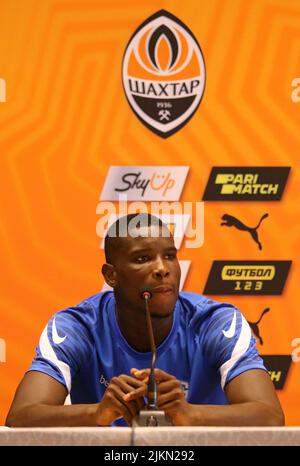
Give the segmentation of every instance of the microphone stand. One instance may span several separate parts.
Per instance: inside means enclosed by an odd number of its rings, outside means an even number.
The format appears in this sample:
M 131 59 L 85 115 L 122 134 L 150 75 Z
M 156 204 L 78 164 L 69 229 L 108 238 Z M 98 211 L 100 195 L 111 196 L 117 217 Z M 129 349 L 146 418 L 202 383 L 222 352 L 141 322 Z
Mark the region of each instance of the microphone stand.
M 159 409 L 157 405 L 157 386 L 154 371 L 157 356 L 152 324 L 148 303 L 152 296 L 150 291 L 145 291 L 142 293 L 142 297 L 145 301 L 146 317 L 149 336 L 152 355 L 151 369 L 148 382 L 148 387 L 147 396 L 148 402 L 146 408 L 140 411 L 138 416 L 133 420 L 133 427 L 141 426 L 139 427 L 146 426 L 150 427 L 163 426 L 171 426 L 172 424 L 166 418 L 164 411 Z

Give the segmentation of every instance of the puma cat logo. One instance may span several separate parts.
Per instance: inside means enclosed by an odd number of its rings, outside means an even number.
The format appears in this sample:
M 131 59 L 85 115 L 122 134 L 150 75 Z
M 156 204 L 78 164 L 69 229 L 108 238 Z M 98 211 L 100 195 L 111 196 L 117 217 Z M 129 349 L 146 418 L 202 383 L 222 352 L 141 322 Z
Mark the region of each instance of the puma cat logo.
M 258 339 L 261 345 L 263 345 L 263 339 L 261 338 L 258 324 L 259 324 L 263 316 L 268 312 L 269 312 L 270 308 L 266 308 L 262 313 L 258 321 L 256 322 L 252 322 L 248 321 L 248 323 L 250 326 L 254 334 Z
M 221 223 L 221 226 L 226 226 L 230 227 L 233 226 L 239 230 L 244 231 L 248 231 L 250 234 L 253 240 L 257 243 L 260 250 L 262 250 L 262 246 L 258 238 L 258 235 L 257 230 L 264 219 L 268 217 L 268 212 L 261 217 L 261 218 L 259 222 L 256 227 L 252 228 L 245 225 L 239 220 L 235 217 L 228 214 L 224 214 L 221 219 L 225 221 Z

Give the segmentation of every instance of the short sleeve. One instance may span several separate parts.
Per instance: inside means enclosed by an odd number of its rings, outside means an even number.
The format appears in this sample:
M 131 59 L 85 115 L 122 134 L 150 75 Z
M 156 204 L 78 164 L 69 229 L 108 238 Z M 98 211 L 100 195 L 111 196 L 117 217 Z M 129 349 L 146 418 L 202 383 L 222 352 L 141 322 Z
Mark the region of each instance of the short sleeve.
M 256 341 L 252 334 L 251 328 L 245 318 L 238 309 L 229 306 L 222 306 L 215 310 L 207 320 L 203 342 L 204 353 L 211 365 L 217 369 L 220 373 L 222 390 L 227 383 L 241 373 L 251 369 L 259 369 L 266 370 L 262 360 L 258 353 L 256 345 Z
M 90 335 L 80 319 L 80 310 L 72 309 L 61 311 L 51 318 L 43 331 L 38 345 L 36 349 L 36 357 L 33 359 L 32 364 L 28 371 L 37 371 L 42 372 L 52 377 L 65 386 L 70 394 L 73 379 L 92 351 L 92 343 Z

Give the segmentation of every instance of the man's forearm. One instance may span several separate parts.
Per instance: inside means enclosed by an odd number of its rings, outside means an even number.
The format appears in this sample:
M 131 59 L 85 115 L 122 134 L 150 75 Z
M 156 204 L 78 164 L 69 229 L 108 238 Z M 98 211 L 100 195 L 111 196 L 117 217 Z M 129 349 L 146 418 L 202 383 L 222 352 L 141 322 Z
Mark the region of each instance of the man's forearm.
M 96 426 L 96 418 L 95 414 L 97 409 L 98 404 L 58 405 L 41 405 L 30 405 L 20 408 L 15 412 L 10 413 L 7 418 L 6 423 L 7 427 L 64 427 L 87 426 Z
M 264 403 L 260 402 L 247 402 L 242 404 L 220 405 L 190 405 L 190 420 L 189 425 L 197 426 L 280 426 L 284 425 L 284 418 L 283 413 Z

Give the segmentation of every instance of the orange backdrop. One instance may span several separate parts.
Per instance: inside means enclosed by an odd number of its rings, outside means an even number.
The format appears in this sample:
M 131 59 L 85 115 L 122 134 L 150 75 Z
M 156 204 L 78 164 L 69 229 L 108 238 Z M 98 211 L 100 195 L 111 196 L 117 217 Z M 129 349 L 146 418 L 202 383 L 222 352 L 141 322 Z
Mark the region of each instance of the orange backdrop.
M 17 384 L 30 364 L 41 332 L 48 318 L 58 310 L 76 303 L 100 290 L 103 282 L 100 272 L 103 256 L 95 230 L 97 221 L 96 208 L 108 168 L 112 165 L 189 165 L 190 171 L 181 197 L 182 201 L 200 201 L 212 166 L 292 166 L 291 173 L 281 202 L 206 202 L 205 207 L 205 243 L 200 249 L 181 249 L 179 258 L 192 261 L 184 290 L 202 293 L 213 260 L 294 260 L 282 296 L 216 296 L 236 304 L 250 321 L 257 320 L 262 310 L 271 307 L 260 326 L 265 342 L 259 349 L 262 354 L 292 354 L 292 339 L 300 337 L 300 319 L 298 301 L 300 275 L 296 255 L 299 250 L 299 160 L 300 138 L 299 122 L 300 106 L 291 99 L 292 80 L 300 74 L 300 0 L 148 0 L 0 0 L 0 77 L 6 81 L 6 102 L 0 102 L 0 219 L 1 257 L 0 336 L 6 343 L 5 362 L 0 362 L 0 424 L 3 423 Z M 185 127 L 167 139 L 160 138 L 143 126 L 130 109 L 123 92 L 121 81 L 121 62 L 127 42 L 138 26 L 151 15 L 162 8 L 171 12 L 191 29 L 201 46 L 206 64 L 207 78 L 204 96 L 197 112 Z M 292 363 L 284 389 L 278 392 L 285 412 L 288 425 L 300 424 L 300 363 Z M 249 225 L 255 225 L 264 212 L 270 213 L 259 232 L 264 249 L 260 252 L 248 234 L 220 227 L 220 218 L 225 213 L 231 213 Z

